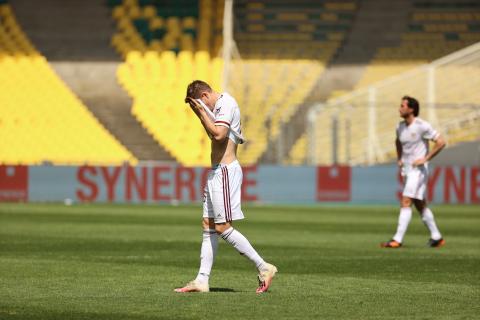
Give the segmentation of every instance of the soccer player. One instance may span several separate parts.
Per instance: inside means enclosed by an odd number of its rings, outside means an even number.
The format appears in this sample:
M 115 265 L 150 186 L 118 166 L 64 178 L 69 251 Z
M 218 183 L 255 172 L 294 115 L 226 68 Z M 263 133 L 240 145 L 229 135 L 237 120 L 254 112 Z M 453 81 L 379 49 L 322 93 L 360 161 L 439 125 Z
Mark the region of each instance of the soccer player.
M 204 192 L 203 217 L 202 225 L 203 229 L 203 238 L 200 255 L 200 266 L 197 277 L 184 287 L 175 289 L 176 292 L 209 292 L 209 277 L 217 250 L 218 244 L 217 234 L 236 249 L 239 253 L 252 261 L 258 270 L 259 287 L 255 290 L 259 294 L 267 291 L 277 271 L 275 266 L 264 261 L 252 246 L 245 236 L 233 227 L 233 221 L 245 218 L 241 209 L 241 187 L 243 175 L 241 167 L 236 157 L 237 146 L 245 141 L 241 133 L 240 110 L 235 99 L 227 93 L 217 93 L 205 82 L 197 80 L 189 84 L 185 101 L 197 115 L 211 140 L 211 159 L 212 169 L 208 177 Z
M 436 224 L 432 211 L 428 208 L 426 200 L 426 194 L 428 178 L 428 162 L 434 157 L 445 147 L 446 143 L 439 133 L 427 122 L 418 117 L 420 109 L 419 102 L 414 98 L 407 96 L 403 96 L 399 110 L 400 116 L 404 119 L 398 125 L 396 131 L 396 145 L 398 165 L 401 169 L 404 185 L 401 202 L 401 206 L 397 230 L 391 241 L 381 243 L 381 246 L 387 248 L 398 248 L 402 246 L 403 239 L 412 216 L 412 211 L 411 206 L 412 202 L 420 214 L 423 222 L 432 234 L 427 244 L 431 247 L 439 247 L 444 246 L 445 242 Z M 435 141 L 433 148 L 429 152 L 429 140 Z

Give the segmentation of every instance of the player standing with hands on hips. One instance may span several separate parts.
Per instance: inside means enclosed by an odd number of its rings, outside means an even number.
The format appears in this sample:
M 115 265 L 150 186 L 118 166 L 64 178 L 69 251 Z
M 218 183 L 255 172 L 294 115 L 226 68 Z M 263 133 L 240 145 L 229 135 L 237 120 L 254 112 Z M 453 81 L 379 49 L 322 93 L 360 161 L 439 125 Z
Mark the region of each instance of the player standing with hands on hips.
M 241 209 L 241 187 L 243 175 L 241 167 L 236 157 L 237 145 L 243 143 L 244 139 L 241 132 L 240 111 L 237 103 L 234 98 L 227 93 L 217 93 L 205 82 L 197 80 L 189 84 L 185 101 L 197 115 L 211 140 L 211 161 L 212 169 L 208 177 L 204 192 L 203 217 L 202 225 L 203 229 L 203 239 L 201 247 L 200 266 L 197 277 L 184 287 L 175 289 L 176 292 L 209 292 L 209 278 L 218 246 L 218 234 L 241 254 L 245 256 L 253 262 L 258 270 L 259 287 L 255 290 L 258 294 L 267 291 L 277 271 L 275 266 L 264 261 L 244 236 L 233 227 L 233 221 L 245 218 Z
M 445 242 L 436 224 L 432 211 L 427 207 L 426 196 L 428 177 L 428 162 L 434 157 L 445 147 L 446 143 L 437 131 L 433 129 L 431 125 L 418 117 L 420 108 L 419 103 L 416 99 L 405 95 L 402 99 L 399 111 L 401 116 L 404 120 L 399 123 L 396 130 L 396 144 L 398 164 L 401 169 L 404 185 L 401 202 L 401 206 L 397 230 L 391 241 L 381 243 L 381 246 L 387 248 L 398 248 L 402 246 L 403 239 L 411 219 L 412 215 L 412 202 L 420 214 L 424 223 L 430 231 L 431 235 L 428 245 L 431 247 L 439 247 L 444 246 Z M 435 141 L 433 149 L 429 152 L 429 140 Z

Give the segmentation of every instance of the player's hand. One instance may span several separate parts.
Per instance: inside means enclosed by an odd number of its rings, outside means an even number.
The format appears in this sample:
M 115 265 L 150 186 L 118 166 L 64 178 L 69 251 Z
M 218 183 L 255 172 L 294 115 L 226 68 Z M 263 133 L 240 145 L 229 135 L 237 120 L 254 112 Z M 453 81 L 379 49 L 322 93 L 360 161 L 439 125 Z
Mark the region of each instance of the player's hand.
M 192 110 L 196 113 L 200 112 L 200 111 L 202 108 L 202 106 L 194 99 L 190 97 L 186 97 L 188 98 L 185 98 L 185 102 L 189 104 Z
M 398 167 L 402 167 L 403 165 L 403 161 L 402 160 L 398 160 L 397 163 Z
M 416 160 L 415 160 L 412 165 L 413 167 L 417 167 L 423 165 L 427 162 L 427 159 L 425 158 L 421 158 Z

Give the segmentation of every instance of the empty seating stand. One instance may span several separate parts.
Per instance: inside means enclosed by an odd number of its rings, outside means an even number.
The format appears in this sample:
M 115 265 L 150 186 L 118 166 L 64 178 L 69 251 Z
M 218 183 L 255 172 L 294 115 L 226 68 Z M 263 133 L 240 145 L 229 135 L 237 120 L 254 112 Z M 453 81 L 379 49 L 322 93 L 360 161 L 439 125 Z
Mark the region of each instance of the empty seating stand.
M 230 80 L 232 92 L 239 102 L 242 109 L 246 135 L 250 138 L 246 146 L 240 150 L 240 158 L 245 163 L 256 163 L 266 150 L 269 142 L 277 139 L 282 126 L 287 124 L 299 105 L 305 100 L 329 62 L 340 47 L 345 36 L 350 30 L 355 17 L 356 1 L 290 1 L 274 0 L 244 1 L 235 1 L 234 13 L 235 19 L 234 37 L 242 58 L 234 61 L 232 76 Z
M 45 163 L 64 165 L 71 164 L 98 164 L 107 165 L 138 162 L 130 152 L 124 147 L 106 130 L 54 72 L 46 60 L 34 47 L 17 22 L 10 6 L 4 1 L 0 0 L 0 83 L 2 87 L 0 95 L 0 164 L 16 164 L 33 165 Z
M 480 41 L 480 1 L 464 1 L 436 0 L 420 1 L 412 1 L 412 11 L 410 15 L 407 29 L 403 35 L 401 43 L 394 47 L 381 48 L 377 53 L 374 59 L 370 64 L 357 87 L 362 87 L 374 82 L 436 59 L 474 43 Z

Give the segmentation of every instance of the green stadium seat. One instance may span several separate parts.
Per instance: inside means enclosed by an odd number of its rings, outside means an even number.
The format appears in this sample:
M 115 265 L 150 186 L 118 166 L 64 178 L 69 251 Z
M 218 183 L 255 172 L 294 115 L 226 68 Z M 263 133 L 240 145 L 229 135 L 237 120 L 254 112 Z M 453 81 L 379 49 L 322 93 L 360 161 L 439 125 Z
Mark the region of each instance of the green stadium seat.
M 153 30 L 153 39 L 163 39 L 167 32 L 168 31 L 164 28 L 161 28 Z
M 111 7 L 112 8 L 118 6 L 122 4 L 122 0 L 107 0 L 107 6 Z M 7 2 L 4 0 L 0 0 L 0 5 L 3 1 Z
M 154 0 L 139 0 L 139 5 L 143 7 L 143 6 L 147 6 L 152 5 L 154 4 Z
M 480 32 L 480 24 L 469 24 L 468 27 L 469 30 L 471 31 Z
M 445 33 L 445 38 L 446 40 L 455 41 L 459 40 L 460 38 L 458 34 L 459 33 Z
M 413 32 L 423 32 L 424 30 L 422 25 L 418 24 L 410 24 L 409 26 L 409 30 Z
M 134 25 L 139 32 L 142 32 L 146 30 L 149 30 L 149 24 L 147 20 L 142 18 L 138 19 L 136 19 L 133 21 Z

